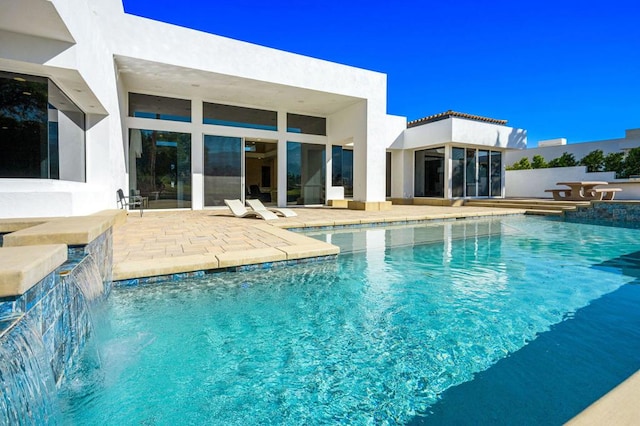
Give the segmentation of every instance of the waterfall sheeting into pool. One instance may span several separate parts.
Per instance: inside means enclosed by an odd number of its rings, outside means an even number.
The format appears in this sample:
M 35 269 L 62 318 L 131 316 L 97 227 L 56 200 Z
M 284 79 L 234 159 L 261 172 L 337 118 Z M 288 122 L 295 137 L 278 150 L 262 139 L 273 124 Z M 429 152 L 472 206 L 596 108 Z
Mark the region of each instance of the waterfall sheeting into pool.
M 55 424 L 61 421 L 56 385 L 60 385 L 77 360 L 77 354 L 83 348 L 88 337 L 92 334 L 91 308 L 106 298 L 105 287 L 97 264 L 90 254 L 79 261 L 75 259 L 66 263 L 14 301 L 10 301 L 18 312 L 22 309 L 25 313 L 15 315 L 15 322 L 0 335 L 0 387 L 2 391 L 0 398 L 0 424 Z
M 0 339 L 0 386 L 2 393 L 0 400 L 0 424 L 49 424 L 57 415 L 55 400 L 56 390 L 52 368 L 46 360 L 46 353 L 41 334 L 29 318 L 22 318 L 11 331 Z

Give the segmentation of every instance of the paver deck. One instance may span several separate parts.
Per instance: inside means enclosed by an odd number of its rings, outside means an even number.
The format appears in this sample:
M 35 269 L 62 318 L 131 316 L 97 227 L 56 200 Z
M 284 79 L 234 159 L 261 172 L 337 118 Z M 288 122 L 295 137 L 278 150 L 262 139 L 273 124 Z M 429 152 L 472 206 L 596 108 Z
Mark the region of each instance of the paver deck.
M 331 208 L 302 208 L 294 209 L 299 216 L 266 222 L 259 219 L 235 218 L 228 209 L 193 211 L 146 211 L 141 218 L 135 210 L 128 217 L 126 223 L 114 228 L 114 280 L 120 280 L 218 268 L 330 255 L 339 253 L 337 247 L 287 230 L 287 228 L 298 228 L 355 224 L 365 224 L 512 214 L 520 214 L 524 211 L 510 209 L 474 207 L 411 206 L 393 206 L 392 210 L 371 212 Z

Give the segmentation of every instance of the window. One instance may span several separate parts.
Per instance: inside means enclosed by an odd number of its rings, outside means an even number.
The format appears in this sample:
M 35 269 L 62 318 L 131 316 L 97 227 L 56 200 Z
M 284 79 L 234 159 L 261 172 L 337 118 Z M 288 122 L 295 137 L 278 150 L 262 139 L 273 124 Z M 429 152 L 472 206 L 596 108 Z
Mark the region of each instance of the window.
M 191 122 L 191 100 L 186 100 L 157 96 L 133 93 L 129 93 L 129 116 L 134 117 L 147 118 L 174 121 L 187 122 Z
M 130 129 L 129 165 L 130 189 L 139 191 L 140 195 L 146 198 L 148 204 L 147 208 L 154 209 L 187 208 L 191 207 L 191 135 L 187 133 L 166 132 L 154 130 Z
M 465 148 L 457 148 L 453 147 L 452 150 L 452 197 L 464 197 L 465 167 Z
M 312 144 L 293 142 L 287 142 L 287 204 L 323 204 L 325 200 L 325 146 Z
M 415 176 L 414 197 L 444 197 L 444 146 L 438 148 L 415 151 Z
M 309 116 L 287 113 L 287 131 L 293 133 L 309 134 L 326 136 L 326 118 Z
M 85 182 L 85 115 L 53 82 L 46 78 L 5 72 L 0 72 L 0 151 L 0 177 L 11 178 L 27 178 L 58 179 Z
M 344 149 L 342 146 L 334 146 L 332 148 L 332 186 L 342 186 L 344 189 L 344 193 L 345 197 L 353 197 L 353 150 Z
M 242 199 L 242 139 L 237 137 L 231 137 L 208 135 L 204 135 L 204 197 L 205 206 L 224 206 L 224 199 Z
M 203 105 L 203 124 L 209 124 L 236 127 L 259 129 L 277 131 L 277 112 L 250 108 L 205 102 Z

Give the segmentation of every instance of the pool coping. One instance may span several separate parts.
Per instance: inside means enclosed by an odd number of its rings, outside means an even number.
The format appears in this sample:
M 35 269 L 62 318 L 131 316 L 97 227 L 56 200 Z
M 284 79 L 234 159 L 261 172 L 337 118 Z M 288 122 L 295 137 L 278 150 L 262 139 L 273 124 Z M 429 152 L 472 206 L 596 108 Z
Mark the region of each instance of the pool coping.
M 339 255 L 340 251 L 339 247 L 301 234 L 300 231 L 342 229 L 349 228 L 358 229 L 402 225 L 417 225 L 442 221 L 469 220 L 484 218 L 505 216 L 519 216 L 524 214 L 524 210 L 514 209 L 492 211 L 409 216 L 382 219 L 378 218 L 325 220 L 320 221 L 277 223 L 261 223 L 253 225 L 253 228 L 276 236 L 289 243 L 289 245 L 218 253 L 197 254 L 156 259 L 151 259 L 123 262 L 113 266 L 113 286 L 125 286 L 197 276 L 220 271 L 239 271 L 251 269 L 262 269 L 297 264 L 304 260 L 311 261 L 333 259 Z

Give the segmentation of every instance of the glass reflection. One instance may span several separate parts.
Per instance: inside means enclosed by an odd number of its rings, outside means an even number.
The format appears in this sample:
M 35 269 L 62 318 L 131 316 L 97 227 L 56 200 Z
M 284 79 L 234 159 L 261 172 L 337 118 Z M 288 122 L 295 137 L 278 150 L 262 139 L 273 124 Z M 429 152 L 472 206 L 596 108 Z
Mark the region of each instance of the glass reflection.
M 191 208 L 191 135 L 187 133 L 166 132 L 151 130 L 131 129 L 129 154 L 130 168 L 130 188 L 134 191 L 139 191 L 146 204 L 145 208 L 156 209 L 181 208 Z
M 241 187 L 242 165 L 242 139 L 235 137 L 229 137 L 205 135 L 204 140 L 204 200 L 205 206 L 224 206 L 224 199 L 241 199 L 242 193 Z
M 297 204 L 301 205 L 316 204 L 324 204 L 325 200 L 325 145 L 319 145 L 294 142 L 287 142 L 287 204 Z

